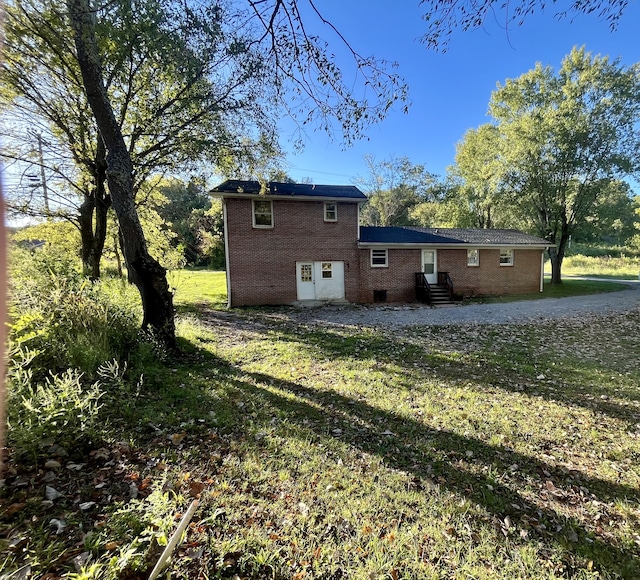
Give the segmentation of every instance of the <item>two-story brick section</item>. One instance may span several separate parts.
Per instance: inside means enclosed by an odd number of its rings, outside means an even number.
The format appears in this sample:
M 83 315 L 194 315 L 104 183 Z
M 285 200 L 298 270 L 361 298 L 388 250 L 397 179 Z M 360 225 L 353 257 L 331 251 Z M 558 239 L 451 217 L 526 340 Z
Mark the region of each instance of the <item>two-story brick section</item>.
M 367 197 L 354 186 L 315 185 L 270 182 L 262 186 L 256 181 L 229 180 L 214 188 L 211 194 L 223 200 L 228 297 L 229 306 L 287 304 L 309 301 L 342 302 L 408 302 L 419 300 L 432 303 L 449 300 L 455 296 L 499 295 L 541 291 L 543 282 L 543 251 L 549 244 L 544 240 L 515 230 L 394 227 L 359 227 L 359 208 Z

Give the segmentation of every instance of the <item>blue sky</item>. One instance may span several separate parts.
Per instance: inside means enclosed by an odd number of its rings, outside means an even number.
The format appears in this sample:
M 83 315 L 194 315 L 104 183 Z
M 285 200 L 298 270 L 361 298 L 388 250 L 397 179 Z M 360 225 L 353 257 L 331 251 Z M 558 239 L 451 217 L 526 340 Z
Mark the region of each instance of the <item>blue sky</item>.
M 409 98 L 412 104 L 407 115 L 396 109 L 381 123 L 368 128 L 368 138 L 346 149 L 322 132 L 309 130 L 303 153 L 295 154 L 291 145 L 292 125 L 286 118 L 281 121 L 281 143 L 287 152 L 287 173 L 297 181 L 308 179 L 317 184 L 349 184 L 367 173 L 363 158 L 365 154 L 373 154 L 377 160 L 407 156 L 413 163 L 422 164 L 433 173 L 445 175 L 446 167 L 454 162 L 455 146 L 467 130 L 488 122 L 487 109 L 491 94 L 498 82 L 517 77 L 534 67 L 537 62 L 557 68 L 574 46 L 585 46 L 589 52 L 620 59 L 625 66 L 640 62 L 640 43 L 639 39 L 640 5 L 632 0 L 615 32 L 611 32 L 608 23 L 590 15 L 579 15 L 558 20 L 554 14 L 556 9 L 553 4 L 546 11 L 528 18 L 522 26 L 505 29 L 498 21 L 501 15 L 486 21 L 484 28 L 466 32 L 453 32 L 447 53 L 436 53 L 418 41 L 426 29 L 417 0 L 389 3 L 378 0 L 344 0 L 340 3 L 327 1 L 318 4 L 324 16 L 334 24 L 359 53 L 398 62 L 399 71 L 409 86 Z M 330 39 L 329 32 L 314 28 L 318 32 Z

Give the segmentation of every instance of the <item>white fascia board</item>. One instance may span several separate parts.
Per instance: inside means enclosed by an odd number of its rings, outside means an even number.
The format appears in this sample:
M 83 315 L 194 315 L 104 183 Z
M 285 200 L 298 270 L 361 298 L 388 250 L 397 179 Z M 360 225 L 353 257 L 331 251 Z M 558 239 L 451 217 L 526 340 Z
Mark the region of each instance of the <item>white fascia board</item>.
M 407 249 L 420 249 L 424 248 L 447 249 L 498 249 L 502 248 L 521 249 L 546 249 L 549 245 L 533 244 L 487 244 L 455 243 L 441 244 L 435 243 L 394 243 L 372 242 L 362 242 L 358 241 L 358 247 L 363 249 L 372 248 Z

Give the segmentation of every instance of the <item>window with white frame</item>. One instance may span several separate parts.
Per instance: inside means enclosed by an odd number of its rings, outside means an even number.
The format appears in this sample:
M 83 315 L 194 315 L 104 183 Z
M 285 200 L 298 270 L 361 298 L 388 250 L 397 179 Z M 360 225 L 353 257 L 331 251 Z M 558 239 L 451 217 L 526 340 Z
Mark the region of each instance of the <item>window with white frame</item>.
M 479 250 L 477 249 L 468 249 L 467 252 L 467 266 L 472 266 L 474 267 L 479 266 Z
M 272 201 L 268 200 L 252 200 L 253 218 L 253 227 L 258 228 L 273 228 L 273 208 Z
M 321 266 L 321 270 L 322 274 L 321 275 L 323 279 L 332 279 L 333 277 L 332 264 L 331 262 L 322 262 Z
M 514 249 L 500 249 L 500 266 L 512 266 L 514 263 Z
M 337 203 L 333 202 L 324 202 L 324 222 L 337 222 Z
M 371 267 L 388 267 L 388 249 L 370 249 L 370 259 Z

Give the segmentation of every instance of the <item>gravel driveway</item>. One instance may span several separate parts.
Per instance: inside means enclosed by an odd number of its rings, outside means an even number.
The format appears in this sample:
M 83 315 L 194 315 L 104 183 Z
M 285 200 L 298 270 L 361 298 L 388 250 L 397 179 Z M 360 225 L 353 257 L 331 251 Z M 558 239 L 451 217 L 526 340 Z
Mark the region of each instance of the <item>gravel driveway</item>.
M 322 326 L 332 325 L 345 326 L 382 326 L 386 328 L 399 328 L 417 325 L 507 324 L 519 324 L 539 320 L 577 317 L 635 310 L 640 307 L 640 281 L 623 281 L 628 284 L 628 289 L 616 292 L 563 298 L 551 298 L 503 303 L 459 305 L 435 308 L 418 304 L 394 305 L 331 305 L 312 308 L 286 308 L 263 314 L 261 318 L 276 321 Z

